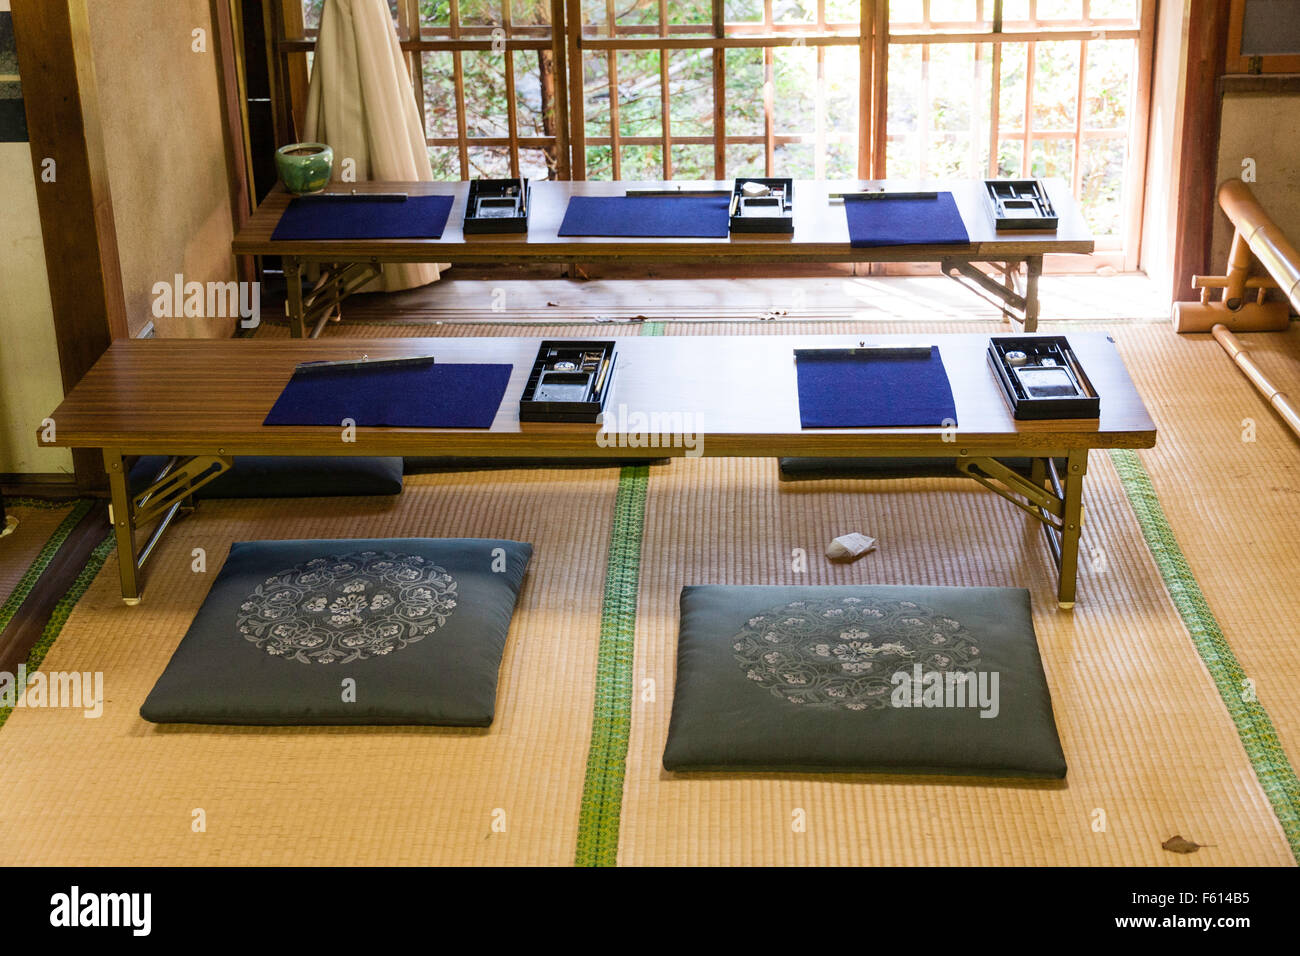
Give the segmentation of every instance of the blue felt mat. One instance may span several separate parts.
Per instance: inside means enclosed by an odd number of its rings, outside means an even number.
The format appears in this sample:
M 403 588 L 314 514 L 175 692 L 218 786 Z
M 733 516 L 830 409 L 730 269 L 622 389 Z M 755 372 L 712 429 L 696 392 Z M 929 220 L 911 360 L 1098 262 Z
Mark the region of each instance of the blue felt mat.
M 729 235 L 729 198 L 724 196 L 615 196 L 611 197 L 571 197 L 558 233 L 561 236 L 628 237 L 670 237 L 725 238 Z
M 939 192 L 935 199 L 849 199 L 844 202 L 852 248 L 910 245 L 953 244 L 968 244 L 970 240 L 961 216 L 951 192 Z
M 490 428 L 513 370 L 510 364 L 436 364 L 412 367 L 387 367 L 371 370 L 297 372 L 284 389 L 265 420 L 264 425 L 309 425 L 340 426 L 345 418 L 359 426 L 367 427 Z
M 955 404 L 947 374 L 937 347 L 932 346 L 928 357 L 920 358 L 872 356 L 861 354 L 799 356 L 796 363 L 801 424 L 803 428 L 939 426 L 956 422 Z
M 431 239 L 441 238 L 454 198 L 449 195 L 409 196 L 404 200 L 370 200 L 347 198 L 296 199 L 290 202 L 272 235 L 272 240 L 327 240 L 424 238 Z

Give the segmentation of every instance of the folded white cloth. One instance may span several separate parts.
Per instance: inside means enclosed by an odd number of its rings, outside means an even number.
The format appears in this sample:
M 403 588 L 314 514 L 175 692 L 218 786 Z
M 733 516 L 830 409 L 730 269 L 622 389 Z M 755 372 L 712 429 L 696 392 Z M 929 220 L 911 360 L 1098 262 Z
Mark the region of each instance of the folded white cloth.
M 835 538 L 826 549 L 826 556 L 832 560 L 845 561 L 854 560 L 876 548 L 876 539 L 857 532 L 853 532 Z

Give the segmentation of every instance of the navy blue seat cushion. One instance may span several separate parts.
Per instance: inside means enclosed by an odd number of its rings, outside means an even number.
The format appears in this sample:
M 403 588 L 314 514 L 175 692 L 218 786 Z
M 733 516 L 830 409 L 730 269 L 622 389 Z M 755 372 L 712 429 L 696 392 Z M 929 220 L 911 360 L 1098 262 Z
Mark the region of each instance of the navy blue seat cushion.
M 780 458 L 779 462 L 780 478 L 785 481 L 843 478 L 881 479 L 913 477 L 950 477 L 960 475 L 954 458 Z M 1000 459 L 1001 463 L 1025 477 L 1030 477 L 1032 460 L 1028 458 Z M 1057 468 L 1063 471 L 1066 463 L 1063 459 L 1057 459 Z
M 399 457 L 327 457 L 259 456 L 255 457 L 235 457 L 233 467 L 194 493 L 196 498 L 273 498 L 296 497 L 393 495 L 401 493 L 403 482 L 403 460 Z M 167 461 L 167 456 L 143 456 L 131 470 L 129 481 L 133 490 L 139 491 L 148 485 Z
M 1062 778 L 1067 773 L 1034 631 L 1028 593 L 1022 589 L 864 586 L 709 586 L 686 587 L 682 592 L 675 692 L 663 765 L 672 771 L 860 772 Z
M 503 539 L 400 539 L 264 541 L 235 543 L 193 622 L 141 709 L 142 718 L 157 723 L 245 724 L 258 725 L 395 724 L 485 727 L 494 719 L 498 673 L 514 609 L 533 547 Z

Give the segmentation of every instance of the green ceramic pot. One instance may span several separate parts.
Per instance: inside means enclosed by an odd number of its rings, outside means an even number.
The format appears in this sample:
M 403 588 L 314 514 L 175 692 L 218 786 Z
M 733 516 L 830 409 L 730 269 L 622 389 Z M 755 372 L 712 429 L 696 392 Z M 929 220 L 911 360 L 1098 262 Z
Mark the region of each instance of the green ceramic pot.
M 287 189 L 297 195 L 306 195 L 320 192 L 329 184 L 332 175 L 333 151 L 330 146 L 319 143 L 295 143 L 279 148 L 275 155 L 278 172 Z

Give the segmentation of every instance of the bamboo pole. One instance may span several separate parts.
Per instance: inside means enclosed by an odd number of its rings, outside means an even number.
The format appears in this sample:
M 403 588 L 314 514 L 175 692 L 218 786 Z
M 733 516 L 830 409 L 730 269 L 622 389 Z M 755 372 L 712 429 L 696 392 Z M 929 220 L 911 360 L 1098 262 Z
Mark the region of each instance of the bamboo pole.
M 1263 372 L 1235 335 L 1222 324 L 1217 324 L 1212 329 L 1214 337 L 1238 366 L 1270 403 L 1295 434 L 1300 435 L 1300 411 L 1287 394 L 1276 388 Z
M 1300 311 L 1300 254 L 1259 204 L 1248 186 L 1240 180 L 1234 179 L 1223 183 L 1218 192 L 1220 205 L 1240 235 L 1263 267 L 1279 284 L 1294 308 Z

